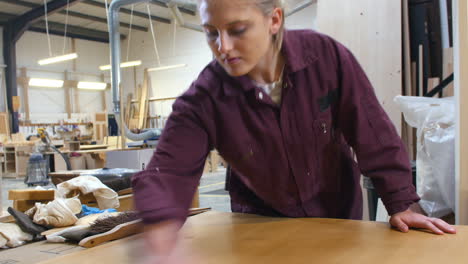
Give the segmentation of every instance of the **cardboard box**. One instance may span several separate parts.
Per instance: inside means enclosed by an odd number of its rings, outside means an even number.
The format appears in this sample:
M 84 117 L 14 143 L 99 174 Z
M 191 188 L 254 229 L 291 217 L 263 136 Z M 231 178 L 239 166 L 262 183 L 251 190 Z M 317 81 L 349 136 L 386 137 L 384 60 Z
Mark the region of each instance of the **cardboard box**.
M 104 168 L 106 160 L 106 154 L 104 153 L 88 153 L 84 155 L 86 163 L 86 169 L 99 169 Z
M 154 152 L 154 149 L 136 149 L 138 150 L 133 150 L 115 151 L 107 152 L 106 161 L 106 168 L 126 168 L 131 169 L 142 170 L 146 167 L 150 160 Z
M 69 157 L 71 168 L 73 170 L 81 170 L 86 169 L 86 160 L 84 156 L 82 155 L 78 156 Z

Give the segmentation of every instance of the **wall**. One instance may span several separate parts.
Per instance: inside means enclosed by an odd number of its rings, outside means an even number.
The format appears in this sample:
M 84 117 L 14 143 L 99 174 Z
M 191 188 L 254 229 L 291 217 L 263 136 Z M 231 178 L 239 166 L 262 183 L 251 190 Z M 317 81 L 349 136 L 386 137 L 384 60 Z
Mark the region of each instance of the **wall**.
M 205 35 L 203 33 L 178 27 L 176 31 L 176 35 L 175 50 L 173 41 L 174 33 L 173 25 L 156 23 L 155 26 L 155 34 L 162 65 L 181 64 L 187 64 L 188 67 L 158 72 L 151 72 L 150 75 L 151 82 L 150 97 L 162 98 L 175 97 L 184 92 L 197 77 L 200 72 L 212 59 L 212 55 L 206 43 Z M 130 43 L 130 49 L 129 60 L 143 59 L 143 65 L 137 68 L 136 83 L 141 85 L 143 78 L 143 69 L 157 66 L 157 62 L 152 39 L 150 32 L 132 32 L 132 40 Z M 316 3 L 287 18 L 286 21 L 286 27 L 290 29 L 307 28 L 315 28 Z M 129 69 L 123 69 L 122 74 L 122 83 L 124 88 L 124 94 L 132 93 L 135 94 L 135 78 L 133 70 Z M 169 116 L 173 100 L 161 102 L 154 102 L 150 104 L 150 112 L 152 116 L 156 115 Z M 199 25 L 199 18 L 186 15 L 184 15 L 185 20 Z M 122 58 L 126 58 L 127 42 L 122 43 Z
M 26 32 L 17 43 L 17 60 L 18 76 L 22 67 L 27 67 L 27 77 L 59 79 L 64 79 L 64 71 L 75 72 L 69 74 L 68 80 L 97 81 L 101 81 L 101 76 L 102 72 L 98 69 L 98 65 L 108 64 L 109 60 L 109 44 L 90 41 L 75 39 L 75 49 L 79 57 L 75 60 L 43 66 L 37 64 L 37 60 L 49 57 L 49 51 L 47 38 L 46 34 L 31 32 Z M 66 118 L 65 97 L 64 89 L 56 89 L 29 87 L 29 104 L 31 116 L 31 120 L 38 122 L 52 122 Z M 97 91 L 86 91 L 78 90 L 76 94 L 72 92 L 72 112 L 88 113 L 99 112 L 103 111 L 101 92 Z M 55 56 L 63 54 L 64 38 L 60 36 L 51 35 L 50 38 L 52 50 L 52 55 Z M 68 38 L 66 40 L 65 54 L 72 52 L 72 39 Z M 19 93 L 22 97 L 22 90 L 19 85 Z M 20 112 L 24 112 L 24 105 L 22 105 Z
M 318 0 L 317 24 L 319 31 L 330 35 L 348 47 L 354 54 L 363 67 L 373 85 L 380 102 L 399 131 L 401 130 L 401 113 L 393 102 L 393 98 L 402 93 L 402 60 L 401 1 L 375 0 L 344 1 L 339 0 Z
M 286 28 L 291 29 L 302 29 L 306 28 L 311 29 L 316 29 L 317 27 L 316 23 L 317 13 L 317 4 L 313 4 L 308 7 L 286 18 Z

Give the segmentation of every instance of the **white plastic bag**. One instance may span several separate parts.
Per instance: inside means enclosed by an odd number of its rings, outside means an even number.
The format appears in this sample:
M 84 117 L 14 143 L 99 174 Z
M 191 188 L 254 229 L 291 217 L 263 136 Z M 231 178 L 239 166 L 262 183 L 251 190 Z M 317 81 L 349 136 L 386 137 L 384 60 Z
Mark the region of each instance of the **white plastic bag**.
M 417 156 L 416 165 L 417 183 L 416 181 L 418 195 L 421 197 L 420 205 L 430 217 L 442 217 L 454 211 L 455 207 L 455 158 L 454 154 L 455 136 L 455 102 L 453 97 L 447 98 L 434 98 L 401 96 L 397 96 L 394 100 L 404 115 L 405 121 L 411 126 L 417 128 Z

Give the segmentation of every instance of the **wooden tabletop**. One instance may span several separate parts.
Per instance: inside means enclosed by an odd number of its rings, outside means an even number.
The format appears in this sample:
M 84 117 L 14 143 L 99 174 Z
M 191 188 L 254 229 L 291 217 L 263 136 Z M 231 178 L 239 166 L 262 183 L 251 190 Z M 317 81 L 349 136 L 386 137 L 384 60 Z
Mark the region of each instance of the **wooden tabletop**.
M 305 263 L 344 263 L 377 264 L 389 263 L 393 264 L 468 263 L 468 226 L 457 226 L 458 234 L 440 236 L 425 232 L 412 230 L 406 234 L 390 229 L 388 223 L 330 219 L 304 219 L 273 218 L 242 214 L 209 212 L 189 218 L 183 230 L 183 242 L 197 258 L 200 263 L 226 264 L 235 263 L 257 263 L 280 264 Z M 139 234 L 131 237 L 105 244 L 97 247 L 76 252 L 44 262 L 51 263 L 85 264 L 90 263 L 141 263 L 143 245 Z

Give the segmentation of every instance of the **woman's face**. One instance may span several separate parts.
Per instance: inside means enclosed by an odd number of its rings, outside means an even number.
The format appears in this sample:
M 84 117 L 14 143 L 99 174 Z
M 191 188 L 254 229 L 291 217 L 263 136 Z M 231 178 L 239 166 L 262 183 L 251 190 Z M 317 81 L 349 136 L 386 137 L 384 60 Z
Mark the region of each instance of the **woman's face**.
M 278 22 L 275 16 L 265 16 L 257 7 L 252 0 L 201 0 L 199 7 L 202 25 L 206 33 L 208 43 L 217 60 L 231 76 L 240 76 L 250 73 L 273 48 L 272 35 L 278 32 L 281 25 L 281 21 Z

